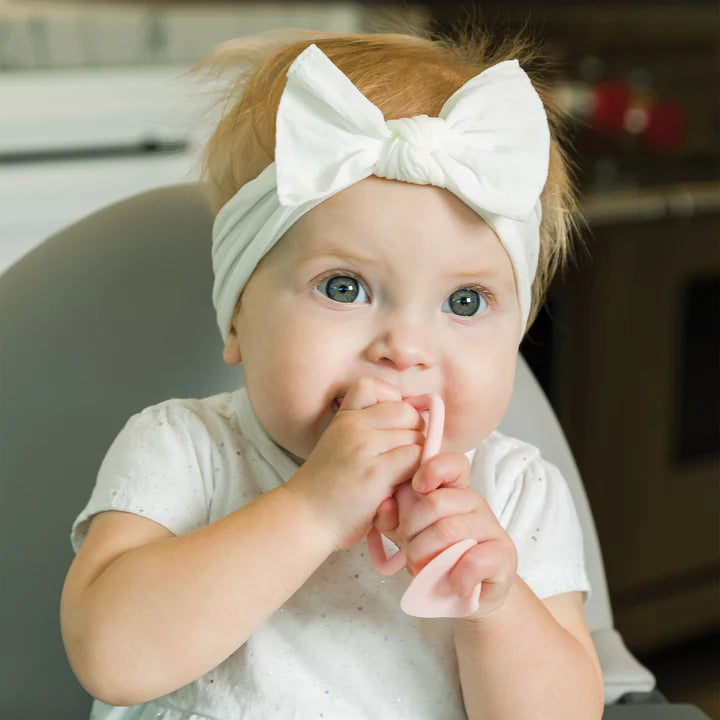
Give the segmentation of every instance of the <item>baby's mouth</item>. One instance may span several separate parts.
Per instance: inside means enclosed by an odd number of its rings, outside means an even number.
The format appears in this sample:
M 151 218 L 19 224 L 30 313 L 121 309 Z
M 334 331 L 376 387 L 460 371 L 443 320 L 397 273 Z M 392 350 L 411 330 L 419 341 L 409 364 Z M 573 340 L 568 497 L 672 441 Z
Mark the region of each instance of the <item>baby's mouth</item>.
M 335 398 L 333 402 L 333 406 L 335 409 L 339 409 L 344 399 L 344 396 L 339 396 Z

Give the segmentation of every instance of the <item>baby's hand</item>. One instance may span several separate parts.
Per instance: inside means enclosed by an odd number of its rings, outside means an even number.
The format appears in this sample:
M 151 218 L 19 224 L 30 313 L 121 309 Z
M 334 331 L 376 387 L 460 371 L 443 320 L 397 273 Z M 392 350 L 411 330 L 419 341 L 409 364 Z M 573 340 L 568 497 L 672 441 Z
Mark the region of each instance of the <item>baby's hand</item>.
M 334 549 L 345 549 L 359 542 L 369 531 L 378 507 L 384 499 L 392 495 L 397 485 L 409 479 L 418 467 L 425 437 L 422 431 L 424 424 L 421 414 L 411 405 L 403 401 L 401 392 L 391 384 L 364 376 L 349 388 L 340 408 L 306 461 L 285 485 L 311 507 L 318 521 L 328 528 Z
M 477 540 L 478 544 L 467 551 L 448 574 L 449 584 L 459 596 L 468 597 L 478 582 L 482 582 L 479 609 L 469 619 L 479 619 L 502 605 L 515 578 L 517 567 L 517 552 L 512 540 L 499 523 L 484 497 L 468 484 L 470 468 L 466 455 L 456 452 L 437 453 L 418 469 L 413 478 L 413 488 L 424 496 L 399 521 L 393 501 L 385 501 L 379 508 L 375 522 L 376 527 L 406 553 L 408 570 L 413 576 L 442 551 L 459 541 L 470 538 Z

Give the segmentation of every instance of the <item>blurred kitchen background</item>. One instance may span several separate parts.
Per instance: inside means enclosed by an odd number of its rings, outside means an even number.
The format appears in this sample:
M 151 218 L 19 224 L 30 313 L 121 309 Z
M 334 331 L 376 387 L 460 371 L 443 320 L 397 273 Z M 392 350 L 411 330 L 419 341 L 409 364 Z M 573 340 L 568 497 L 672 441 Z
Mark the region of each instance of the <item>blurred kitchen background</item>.
M 343 32 L 403 31 L 409 27 L 432 27 L 452 34 L 457 21 L 482 22 L 496 29 L 526 27 L 542 38 L 558 63 L 553 77 L 559 99 L 573 113 L 571 150 L 581 193 L 582 237 L 590 253 L 580 252 L 577 264 L 554 282 L 548 301 L 521 348 L 557 412 L 583 477 L 600 538 L 616 624 L 630 650 L 657 675 L 659 688 L 673 702 L 694 704 L 718 719 L 719 537 L 719 456 L 720 98 L 720 14 L 717 3 L 399 2 L 0 2 L 0 273 L 56 230 L 109 203 L 153 187 L 197 180 L 200 151 L 215 118 L 198 99 L 205 89 L 180 75 L 221 40 L 283 26 Z

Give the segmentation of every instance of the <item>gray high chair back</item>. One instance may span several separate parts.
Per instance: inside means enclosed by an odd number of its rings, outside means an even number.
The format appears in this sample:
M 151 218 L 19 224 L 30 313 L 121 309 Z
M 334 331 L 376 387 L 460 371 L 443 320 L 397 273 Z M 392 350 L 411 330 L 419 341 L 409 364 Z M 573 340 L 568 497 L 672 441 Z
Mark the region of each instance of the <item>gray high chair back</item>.
M 77 683 L 65 657 L 59 625 L 59 602 L 65 575 L 73 557 L 69 536 L 72 522 L 87 501 L 104 454 L 129 417 L 145 407 L 173 397 L 203 397 L 236 389 L 243 378 L 238 368 L 225 365 L 212 302 L 211 216 L 197 184 L 185 184 L 148 191 L 104 208 L 51 236 L 0 275 L 0 384 L 2 535 L 2 649 L 0 718 L 83 718 L 89 714 L 90 698 Z M 656 684 L 653 675 L 633 658 L 615 631 L 597 536 L 584 490 L 567 443 L 550 404 L 523 359 L 519 359 L 513 401 L 499 430 L 537 445 L 544 457 L 558 466 L 569 483 L 583 526 L 586 562 L 593 593 L 584 610 L 601 661 L 608 705 L 631 693 L 650 693 Z

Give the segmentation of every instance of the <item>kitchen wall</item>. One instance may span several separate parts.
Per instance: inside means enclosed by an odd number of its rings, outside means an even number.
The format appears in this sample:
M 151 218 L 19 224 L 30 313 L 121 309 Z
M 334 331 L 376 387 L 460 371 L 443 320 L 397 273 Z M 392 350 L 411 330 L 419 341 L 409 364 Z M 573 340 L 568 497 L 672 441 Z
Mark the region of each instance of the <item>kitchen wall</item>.
M 196 181 L 200 177 L 201 151 L 219 115 L 211 105 L 214 80 L 207 78 L 188 79 L 183 74 L 200 58 L 223 40 L 281 28 L 301 28 L 337 32 L 373 31 L 426 23 L 426 10 L 369 7 L 357 2 L 283 2 L 189 3 L 118 3 L 0 2 L 0 271 L 10 266 L 51 234 L 81 217 L 112 202 L 161 185 Z

